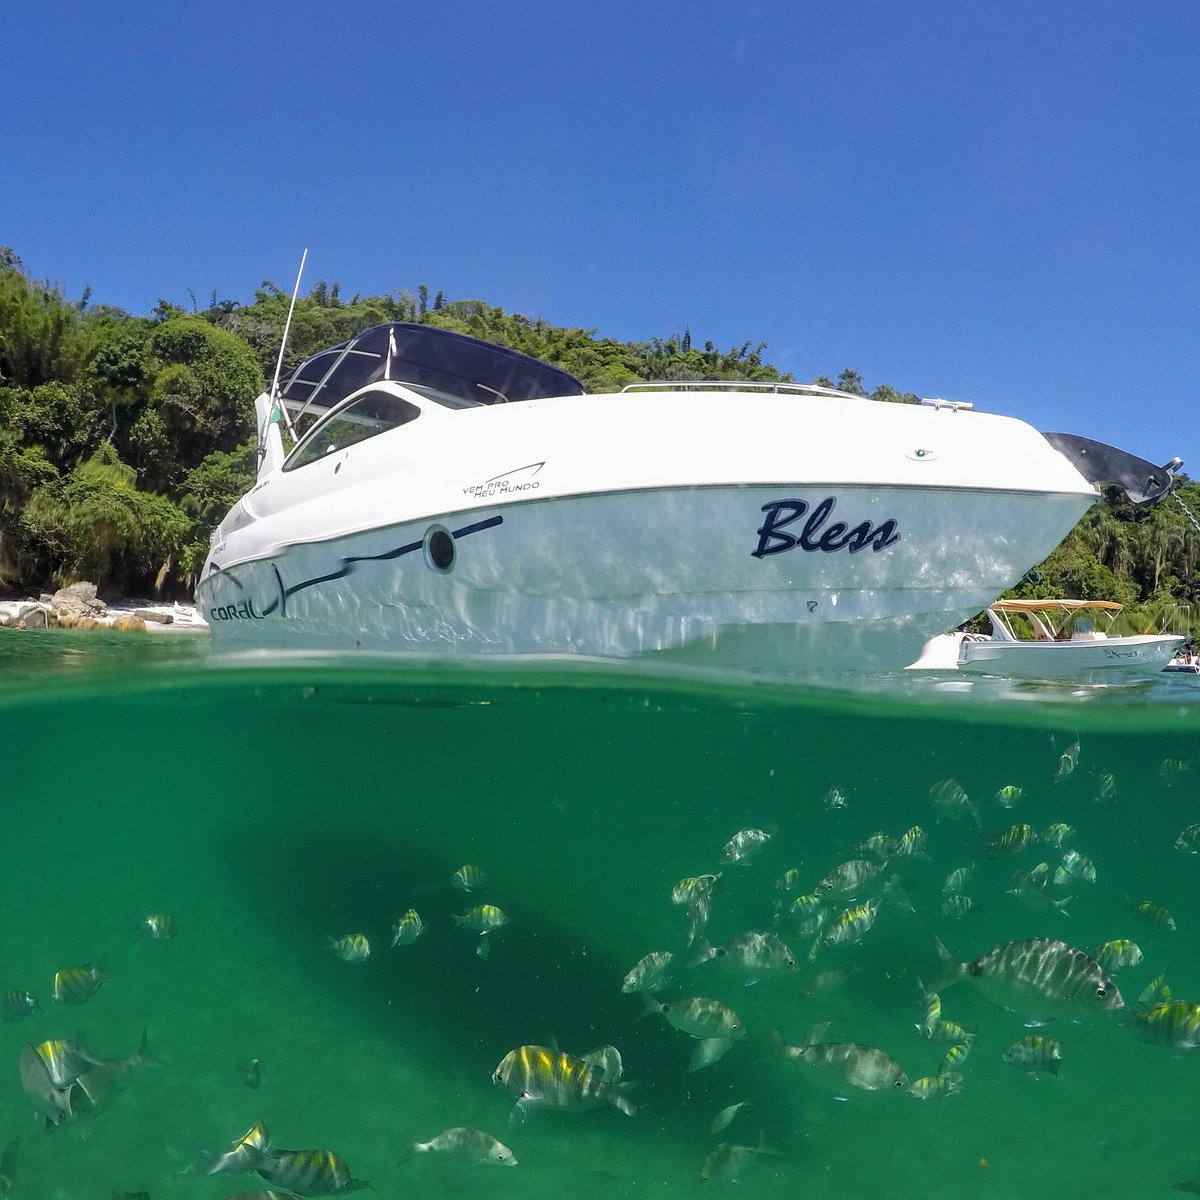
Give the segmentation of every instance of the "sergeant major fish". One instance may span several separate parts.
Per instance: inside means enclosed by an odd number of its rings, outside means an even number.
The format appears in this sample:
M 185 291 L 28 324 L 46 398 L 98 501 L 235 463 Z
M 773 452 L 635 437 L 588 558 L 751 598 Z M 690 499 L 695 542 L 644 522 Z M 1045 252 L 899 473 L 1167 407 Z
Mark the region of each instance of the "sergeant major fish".
M 463 914 L 457 914 L 452 917 L 457 927 L 479 932 L 484 935 L 509 923 L 509 917 L 495 905 L 485 904 L 471 909 Z
M 963 1076 L 956 1071 L 948 1070 L 935 1075 L 923 1077 L 915 1080 L 907 1087 L 907 1094 L 917 1099 L 926 1100 L 945 1097 L 960 1092 L 965 1086 Z
M 0 1003 L 0 1016 L 3 1020 L 12 1022 L 22 1020 L 34 1011 L 42 1011 L 39 1003 L 32 993 L 22 990 L 10 990 L 5 992 Z
M 1072 849 L 1068 849 L 1063 855 L 1061 862 L 1061 868 L 1068 876 L 1089 883 L 1095 883 L 1097 876 L 1096 869 L 1092 860 Z M 1054 878 L 1057 886 L 1061 880 L 1057 870 Z
M 258 1162 L 257 1152 L 268 1150 L 271 1139 L 268 1129 L 262 1121 L 258 1121 L 242 1135 L 231 1143 L 229 1149 L 218 1155 L 208 1151 L 202 1151 L 198 1160 L 184 1169 L 182 1175 L 210 1175 L 244 1173 L 255 1169 Z
M 161 913 L 149 915 L 139 920 L 135 928 L 138 933 L 151 940 L 170 940 L 175 936 L 176 930 L 174 920 L 170 915 Z
M 1041 840 L 1061 850 L 1065 842 L 1075 835 L 1075 829 L 1067 823 L 1057 822 L 1048 826 L 1041 835 Z
M 1117 939 L 1092 947 L 1091 952 L 1093 958 L 1107 971 L 1113 973 L 1138 965 L 1142 961 L 1143 955 L 1139 946 L 1129 939 Z
M 979 811 L 960 784 L 951 777 L 935 783 L 929 790 L 931 797 L 939 808 L 949 816 L 960 820 L 964 813 L 970 813 L 977 826 L 981 824 Z
M 477 866 L 467 864 L 458 869 L 451 878 L 451 885 L 459 890 L 470 892 L 478 888 L 486 886 L 489 881 L 487 873 Z
M 410 908 L 393 924 L 393 935 L 391 943 L 391 948 L 413 944 L 424 931 L 424 925 L 421 918 L 415 909 Z
M 1080 742 L 1076 739 L 1060 756 L 1054 774 L 1054 782 L 1061 782 L 1070 776 L 1074 771 L 1078 763 L 1080 751 Z
M 1149 1039 L 1165 1043 L 1179 1050 L 1195 1050 L 1200 1044 L 1200 1004 L 1166 1000 L 1150 1007 L 1146 1012 L 1135 1017 L 1135 1022 Z
M 504 1056 L 492 1075 L 493 1082 L 501 1085 L 518 1098 L 510 1118 L 514 1122 L 523 1120 L 533 1108 L 551 1108 L 569 1111 L 580 1111 L 598 1108 L 610 1104 L 631 1117 L 636 1111 L 626 1094 L 632 1085 L 624 1082 L 610 1083 L 603 1081 L 586 1062 L 569 1054 L 535 1045 L 526 1045 L 514 1049 Z
M 362 962 L 370 958 L 371 950 L 369 941 L 365 935 L 359 934 L 350 934 L 338 939 L 327 935 L 326 942 L 329 949 L 341 960 L 347 962 Z
M 1032 1074 L 1040 1070 L 1045 1070 L 1060 1076 L 1063 1057 L 1061 1045 L 1056 1041 L 1043 1035 L 1033 1034 L 1022 1039 L 1011 1046 L 1004 1052 L 1004 1060 Z
M 990 859 L 1012 856 L 1020 853 L 1037 843 L 1038 835 L 1031 826 L 1025 823 L 1017 823 L 990 837 L 986 842 L 983 849 L 984 856 Z
M 22 1051 L 19 1062 L 19 1075 L 22 1088 L 27 1098 L 33 1106 L 35 1113 L 45 1119 L 48 1128 L 62 1124 L 73 1117 L 70 1090 L 55 1087 L 44 1061 L 31 1044 L 26 1044 Z
M 1005 785 L 998 790 L 995 797 L 997 803 L 1006 808 L 1013 809 L 1024 797 L 1024 789 L 1016 785 Z
M 100 958 L 96 965 L 86 964 L 61 970 L 54 975 L 52 996 L 55 1002 L 65 1005 L 80 1005 L 87 1001 L 100 988 L 106 977 L 105 968 L 105 958 Z
M 1158 928 L 1170 931 L 1176 931 L 1176 923 L 1169 911 L 1162 905 L 1154 901 L 1145 900 L 1135 903 L 1134 910 L 1138 916 L 1148 923 Z
M 927 835 L 921 826 L 915 825 L 904 833 L 897 844 L 896 857 L 907 858 L 925 857 L 924 851 L 927 839 Z
M 1191 824 L 1180 833 L 1175 842 L 1175 848 L 1186 853 L 1195 854 L 1200 853 L 1200 824 Z
M 845 910 L 832 921 L 824 934 L 824 942 L 831 945 L 844 944 L 854 944 L 860 941 L 873 926 L 879 912 L 880 900 L 873 898 L 865 903 Z
M 960 894 L 969 882 L 974 870 L 974 866 L 964 866 L 956 869 L 948 874 L 941 888 L 943 895 L 954 894 Z
M 261 1177 L 301 1195 L 314 1196 L 341 1194 L 369 1187 L 369 1183 L 352 1178 L 348 1167 L 344 1160 L 334 1152 L 325 1150 L 284 1150 L 269 1152 L 254 1150 L 252 1156 L 258 1160 L 254 1168 Z
M 848 804 L 848 797 L 844 790 L 838 787 L 833 787 L 826 794 L 824 798 L 824 803 L 826 807 L 832 811 L 840 810 L 846 808 Z

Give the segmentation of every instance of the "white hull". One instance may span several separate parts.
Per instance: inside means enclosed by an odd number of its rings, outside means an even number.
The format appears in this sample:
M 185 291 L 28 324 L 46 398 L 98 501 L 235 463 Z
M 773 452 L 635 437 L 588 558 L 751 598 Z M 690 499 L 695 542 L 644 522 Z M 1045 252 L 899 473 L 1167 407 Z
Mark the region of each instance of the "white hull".
M 843 487 L 832 491 L 775 486 L 665 489 L 517 502 L 446 514 L 287 548 L 207 575 L 197 597 L 216 636 L 230 644 L 419 652 L 423 654 L 585 655 L 624 658 L 651 654 L 720 667 L 753 667 L 771 670 L 904 666 L 933 632 L 970 617 L 1054 546 L 1088 501 L 1078 496 L 998 496 L 952 489 Z M 765 506 L 786 497 L 817 506 L 833 495 L 833 514 L 877 528 L 891 520 L 901 537 L 881 550 L 807 550 L 801 545 L 756 559 Z M 424 546 L 429 532 L 441 528 L 454 535 L 455 562 L 445 573 L 431 566 Z M 961 531 L 956 539 L 943 536 L 948 523 Z
M 1046 679 L 1084 678 L 1098 672 L 1110 673 L 1119 671 L 1158 672 L 1166 666 L 1185 639 L 1181 636 L 1159 635 L 1144 635 L 1081 641 L 1038 641 L 1032 642 L 962 641 L 958 668 L 964 672 Z

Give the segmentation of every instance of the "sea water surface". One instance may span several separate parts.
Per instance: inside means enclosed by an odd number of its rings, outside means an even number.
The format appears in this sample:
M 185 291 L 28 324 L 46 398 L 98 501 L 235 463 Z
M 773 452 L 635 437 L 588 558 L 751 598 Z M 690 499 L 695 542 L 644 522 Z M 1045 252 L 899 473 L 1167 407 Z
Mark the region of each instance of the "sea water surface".
M 156 1200 L 221 1198 L 267 1185 L 255 1175 L 196 1176 L 185 1169 L 263 1120 L 276 1148 L 333 1150 L 381 1197 L 694 1197 L 712 1192 L 787 1198 L 1154 1196 L 1197 1175 L 1200 1054 L 1149 1040 L 1137 1022 L 1140 994 L 1161 974 L 1174 998 L 1200 1003 L 1200 857 L 1175 848 L 1180 831 L 1200 820 L 1200 685 L 1191 678 L 1130 679 L 1115 687 L 1045 687 L 903 676 L 782 683 L 660 675 L 587 663 L 475 665 L 220 656 L 205 637 L 0 631 L 0 712 L 4 802 L 0 990 L 30 989 L 43 1010 L 0 1027 L 0 1140 L 18 1141 L 14 1198 L 68 1200 L 145 1191 Z M 1036 1030 L 965 981 L 941 990 L 942 1016 L 976 1034 L 959 1093 L 930 1100 L 824 1084 L 808 1065 L 779 1056 L 776 1040 L 860 1043 L 885 1049 L 912 1079 L 936 1074 L 948 1047 L 923 1036 L 924 990 L 940 974 L 935 936 L 964 961 L 1012 938 L 1053 937 L 1083 947 L 1133 938 L 1144 959 L 1116 977 L 1126 1008 L 1090 1016 L 1064 1011 Z M 606 1044 L 619 1048 L 636 1113 L 539 1111 L 510 1124 L 514 1098 L 490 1077 L 505 1053 L 527 1043 L 580 1054 Z M 23 1046 L 80 1034 L 104 1058 L 133 1055 L 144 1032 L 161 1065 L 136 1068 L 104 1111 L 50 1132 L 34 1118 L 17 1076 Z M 872 882 L 825 903 L 832 913 L 879 898 L 878 918 L 857 944 L 829 944 L 803 932 L 788 907 L 880 830 L 895 838 L 918 824 L 927 836 L 923 855 L 892 858 Z M 695 1044 L 621 984 L 643 954 L 672 951 L 670 985 L 650 1000 L 711 996 L 736 1012 L 747 1035 L 713 1066 L 688 1072 Z M 689 967 L 688 914 L 670 898 L 681 878 L 722 872 L 704 936 L 715 946 L 753 929 L 778 934 L 798 962 L 749 986 L 715 959 Z M 1011 894 L 1013 873 L 1063 859 L 1044 839 L 1012 857 L 987 857 L 985 838 L 1015 823 L 1072 825 L 1071 847 L 1094 862 L 1096 876 L 1045 893 L 1067 906 L 1030 909 Z M 408 1148 L 456 1125 L 483 1129 L 510 1147 L 519 1165 L 472 1170 Z M 1026 1073 L 1003 1059 L 1007 1047 L 1034 1032 L 1061 1043 L 1062 1074 Z M 80 1006 L 51 1001 L 55 972 L 103 959 L 106 979 Z M 778 1153 L 746 1154 L 741 1182 L 700 1179 L 704 1161 L 722 1141 Z M 970 865 L 968 916 L 942 915 L 944 877 Z M 452 918 L 486 902 L 510 918 L 482 941 Z M 771 834 L 760 853 L 722 865 L 721 850 L 743 828 Z M 426 925 L 416 943 L 390 949 L 392 924 L 411 907 Z M 930 788 L 955 779 L 980 815 L 940 808 Z M 366 962 L 340 961 L 328 941 L 358 932 L 372 945 Z M 170 914 L 178 931 L 172 940 L 148 940 L 135 927 L 149 914 Z M 479 866 L 489 881 L 471 894 L 450 885 L 462 865 Z M 1134 908 L 1145 899 L 1168 909 L 1176 929 L 1145 922 Z M 717 1112 L 745 1100 L 726 1130 L 710 1133 Z M 1008 784 L 1024 790 L 1013 808 L 995 798 Z M 258 1059 L 262 1084 L 247 1087 L 243 1067 Z M 794 867 L 797 891 L 776 887 Z

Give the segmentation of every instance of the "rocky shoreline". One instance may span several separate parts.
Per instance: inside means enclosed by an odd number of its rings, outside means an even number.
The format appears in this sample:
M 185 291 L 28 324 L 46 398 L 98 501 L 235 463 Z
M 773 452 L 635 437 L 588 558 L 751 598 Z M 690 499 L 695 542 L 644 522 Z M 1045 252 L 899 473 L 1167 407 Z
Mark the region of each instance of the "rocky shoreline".
M 0 627 L 21 630 L 39 628 L 57 628 L 141 633 L 160 632 L 207 632 L 207 624 L 193 606 L 131 600 L 108 604 L 98 598 L 96 585 L 89 582 L 78 582 L 51 594 L 43 594 L 36 599 L 0 601 Z

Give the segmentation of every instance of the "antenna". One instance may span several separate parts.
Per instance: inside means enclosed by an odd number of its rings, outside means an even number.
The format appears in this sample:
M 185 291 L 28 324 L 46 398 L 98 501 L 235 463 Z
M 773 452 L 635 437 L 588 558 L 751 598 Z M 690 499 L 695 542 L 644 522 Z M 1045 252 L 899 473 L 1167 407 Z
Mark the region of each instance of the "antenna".
M 307 247 L 303 251 L 300 265 L 292 295 L 270 394 L 272 408 L 278 401 L 278 388 L 282 365 L 301 280 L 307 256 Z M 285 406 L 280 404 L 280 413 L 293 439 L 297 440 L 296 432 L 291 422 Z

